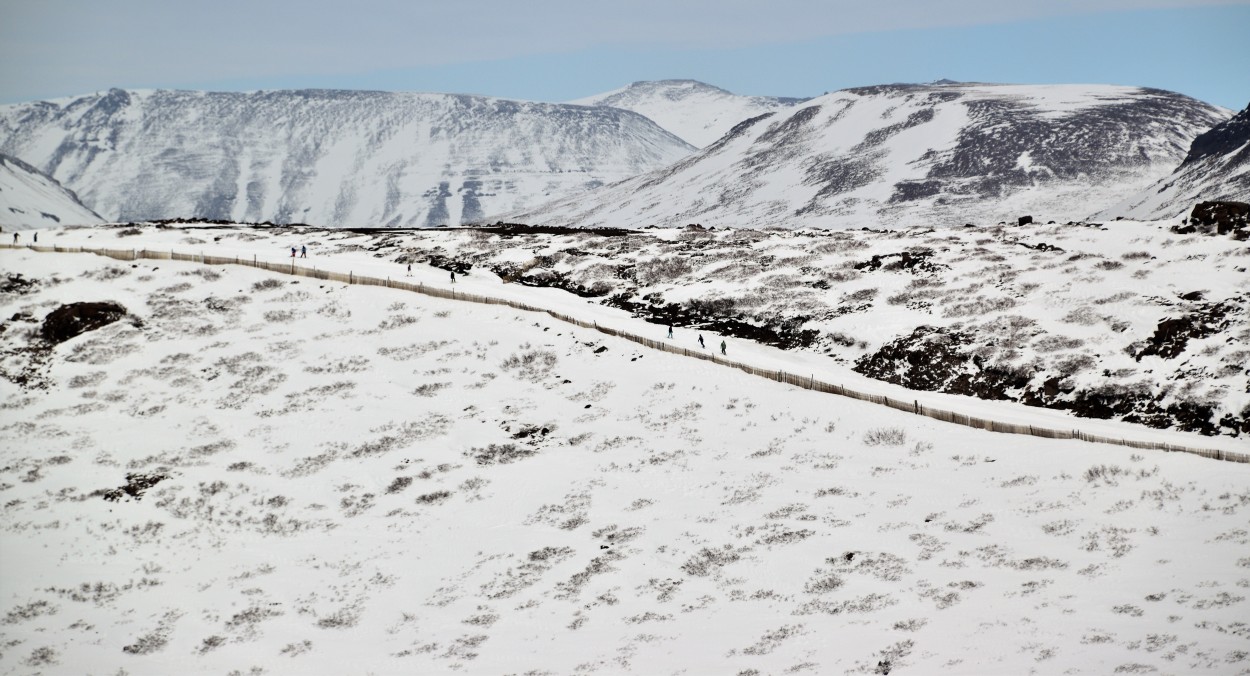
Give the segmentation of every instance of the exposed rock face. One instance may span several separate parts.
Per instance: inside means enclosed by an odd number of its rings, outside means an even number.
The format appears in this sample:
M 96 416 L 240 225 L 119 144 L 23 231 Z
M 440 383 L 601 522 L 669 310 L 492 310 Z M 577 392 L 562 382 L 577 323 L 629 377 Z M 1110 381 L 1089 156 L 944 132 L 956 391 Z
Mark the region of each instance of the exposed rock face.
M 1125 217 L 1146 220 L 1181 218 L 1197 203 L 1245 201 L 1250 194 L 1250 106 L 1235 115 L 1194 138 L 1184 160 L 1172 173 L 1120 203 L 1096 215 L 1097 218 Z
M 1144 357 L 1157 355 L 1165 359 L 1177 358 L 1186 348 L 1190 339 L 1202 339 L 1218 333 L 1226 329 L 1230 322 L 1226 315 L 1239 310 L 1234 306 L 1220 303 L 1201 307 L 1197 310 L 1182 317 L 1165 319 L 1160 322 L 1155 332 L 1133 356 L 1139 361 Z
M 867 87 L 836 92 L 743 121 L 711 145 L 671 166 L 583 195 L 508 214 L 510 220 L 582 227 L 675 227 L 694 222 L 717 227 L 863 227 L 995 223 L 1029 213 L 1037 220 L 1078 220 L 1153 183 L 1177 167 L 1195 136 L 1227 118 L 1229 112 L 1178 94 L 1151 89 L 1106 86 L 935 84 Z
M 117 321 L 127 315 L 127 310 L 119 304 L 111 301 L 101 302 L 81 302 L 64 305 L 48 314 L 41 328 L 41 334 L 46 341 L 55 344 L 65 342 L 83 333 L 97 329 Z
M 63 101 L 0 105 L 0 151 L 18 155 L 73 190 L 95 211 L 118 222 L 185 217 L 257 222 L 304 223 L 336 227 L 433 226 L 483 221 L 491 214 L 532 205 L 664 166 L 689 154 L 693 148 L 641 115 L 622 109 L 524 102 L 463 95 L 314 90 L 225 93 L 174 91 L 113 91 Z

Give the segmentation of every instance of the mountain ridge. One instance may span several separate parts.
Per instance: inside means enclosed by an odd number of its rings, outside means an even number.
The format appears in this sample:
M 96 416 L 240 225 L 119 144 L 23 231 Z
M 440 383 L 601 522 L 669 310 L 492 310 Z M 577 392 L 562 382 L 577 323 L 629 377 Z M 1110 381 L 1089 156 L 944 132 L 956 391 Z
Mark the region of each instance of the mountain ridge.
M 569 102 L 578 105 L 605 106 L 634 111 L 651 119 L 662 127 L 696 147 L 705 147 L 714 142 L 740 121 L 771 111 L 789 108 L 809 99 L 790 97 L 749 96 L 735 94 L 722 88 L 693 79 L 671 79 L 651 81 L 636 81 L 625 87 Z
M 685 156 L 692 148 L 642 115 L 619 109 L 515 101 L 474 95 L 311 90 L 242 93 L 115 89 L 83 97 L 0 106 L 0 150 L 23 157 L 80 194 L 84 202 L 111 219 L 130 220 L 179 217 L 309 223 L 341 227 L 452 225 L 479 221 L 486 215 L 625 178 Z
M 561 225 L 638 227 L 701 224 L 729 227 L 897 227 L 929 223 L 995 222 L 1027 214 L 1057 220 L 1079 220 L 1158 180 L 1180 162 L 1195 136 L 1227 118 L 1232 112 L 1177 94 L 1156 89 L 1103 85 L 889 84 L 843 90 L 812 99 L 790 110 L 743 121 L 716 142 L 670 166 L 582 196 L 558 200 L 530 210 L 507 214 L 508 219 Z

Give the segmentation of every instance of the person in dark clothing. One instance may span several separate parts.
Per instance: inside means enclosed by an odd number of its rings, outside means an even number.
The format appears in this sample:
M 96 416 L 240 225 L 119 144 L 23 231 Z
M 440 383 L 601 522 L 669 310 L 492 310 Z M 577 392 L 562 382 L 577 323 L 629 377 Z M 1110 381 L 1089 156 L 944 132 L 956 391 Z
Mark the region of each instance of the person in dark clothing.
M 412 269 L 411 263 L 407 263 L 407 276 L 411 276 L 411 267 Z
M 705 342 L 703 337 L 700 333 L 698 336 L 698 341 L 700 345 L 701 348 L 705 348 Z
M 296 257 L 297 250 L 295 246 L 291 247 L 291 257 L 294 258 Z
M 674 336 L 672 324 L 668 326 L 667 338 L 672 339 Z
M 450 271 L 450 279 L 453 284 L 456 282 L 456 278 L 455 273 L 454 271 Z
M 720 348 L 722 355 L 726 355 L 726 351 L 727 347 L 726 343 L 723 339 L 720 344 Z
M 301 245 L 300 250 L 301 254 L 300 257 L 302 258 L 306 258 L 306 247 L 305 245 Z

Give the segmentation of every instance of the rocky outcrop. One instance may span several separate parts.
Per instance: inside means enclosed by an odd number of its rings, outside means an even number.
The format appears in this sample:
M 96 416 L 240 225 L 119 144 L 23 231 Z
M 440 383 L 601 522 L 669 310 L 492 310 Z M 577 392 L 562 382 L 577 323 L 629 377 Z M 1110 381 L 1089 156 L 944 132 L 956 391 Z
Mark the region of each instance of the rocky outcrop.
M 48 314 L 41 327 L 41 335 L 48 342 L 54 344 L 62 343 L 86 332 L 98 329 L 119 320 L 128 314 L 126 308 L 112 301 L 101 302 L 81 302 L 64 305 Z

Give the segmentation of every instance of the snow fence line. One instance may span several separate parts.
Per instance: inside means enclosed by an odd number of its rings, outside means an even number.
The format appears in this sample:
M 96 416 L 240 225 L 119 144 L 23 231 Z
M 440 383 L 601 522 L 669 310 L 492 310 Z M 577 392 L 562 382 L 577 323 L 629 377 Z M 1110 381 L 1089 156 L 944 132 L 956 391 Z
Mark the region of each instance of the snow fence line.
M 805 376 L 760 368 L 725 358 L 717 358 L 714 353 L 696 352 L 667 343 L 583 320 L 545 308 L 515 301 L 392 280 L 300 267 L 294 263 L 274 263 L 245 258 L 179 253 L 171 250 L 121 249 L 8 244 L 0 242 L 0 248 L 60 253 L 90 253 L 124 261 L 147 259 L 196 262 L 208 265 L 240 265 L 297 276 L 360 285 L 377 286 L 414 292 L 434 297 L 491 305 L 502 305 L 525 311 L 544 313 L 561 321 L 631 341 L 653 349 L 709 361 L 793 386 L 868 402 L 954 424 L 1001 433 L 1028 435 L 1053 439 L 1074 439 L 1090 442 L 1120 445 L 1136 448 L 1186 453 L 1217 460 L 1250 464 L 1250 453 L 1108 437 L 1086 433 L 1076 429 L 1059 429 L 1000 422 L 921 405 L 918 401 L 907 401 L 857 391 Z

